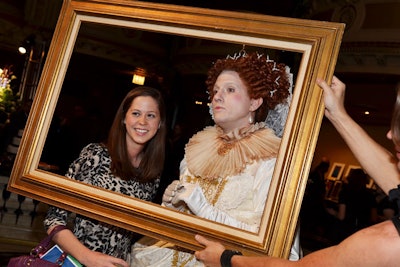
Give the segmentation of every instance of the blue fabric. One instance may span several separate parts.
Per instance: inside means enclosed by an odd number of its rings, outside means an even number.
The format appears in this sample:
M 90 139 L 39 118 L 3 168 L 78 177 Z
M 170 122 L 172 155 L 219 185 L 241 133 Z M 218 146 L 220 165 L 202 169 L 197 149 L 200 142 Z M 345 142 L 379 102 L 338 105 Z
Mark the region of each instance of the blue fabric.
M 41 258 L 51 262 L 56 262 L 60 257 L 63 252 L 59 247 L 57 244 L 50 249 L 43 255 L 42 254 Z M 62 265 L 62 267 L 82 267 L 82 266 L 76 259 L 69 255 L 68 255 Z

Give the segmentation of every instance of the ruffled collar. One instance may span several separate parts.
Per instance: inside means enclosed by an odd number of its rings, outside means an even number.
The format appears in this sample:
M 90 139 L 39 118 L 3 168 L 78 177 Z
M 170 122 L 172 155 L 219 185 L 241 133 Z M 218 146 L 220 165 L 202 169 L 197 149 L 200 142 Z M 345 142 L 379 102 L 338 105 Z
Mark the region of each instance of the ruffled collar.
M 276 136 L 272 130 L 266 127 L 265 122 L 260 122 L 241 129 L 237 129 L 231 132 L 224 134 L 221 128 L 217 126 L 210 126 L 194 135 L 189 141 L 185 149 L 185 155 L 188 168 L 192 175 L 211 180 L 222 178 L 242 173 L 247 165 L 259 160 L 265 160 L 276 157 L 280 143 L 280 138 Z

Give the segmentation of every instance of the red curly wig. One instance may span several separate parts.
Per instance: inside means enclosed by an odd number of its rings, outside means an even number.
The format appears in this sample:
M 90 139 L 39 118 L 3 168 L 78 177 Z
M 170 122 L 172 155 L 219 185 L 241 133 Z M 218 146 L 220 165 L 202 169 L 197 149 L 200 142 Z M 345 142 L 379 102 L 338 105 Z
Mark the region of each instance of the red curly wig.
M 268 113 L 268 111 L 274 109 L 279 104 L 283 102 L 289 95 L 289 91 L 290 83 L 288 75 L 286 71 L 286 65 L 282 63 L 277 63 L 274 61 L 267 59 L 265 55 L 261 55 L 257 53 L 248 53 L 234 58 L 218 59 L 208 72 L 208 76 L 206 82 L 207 89 L 211 100 L 214 98 L 214 85 L 219 75 L 225 70 L 229 70 L 237 72 L 239 76 L 247 87 L 249 97 L 253 99 L 263 98 L 263 103 L 255 113 L 255 122 L 264 121 Z

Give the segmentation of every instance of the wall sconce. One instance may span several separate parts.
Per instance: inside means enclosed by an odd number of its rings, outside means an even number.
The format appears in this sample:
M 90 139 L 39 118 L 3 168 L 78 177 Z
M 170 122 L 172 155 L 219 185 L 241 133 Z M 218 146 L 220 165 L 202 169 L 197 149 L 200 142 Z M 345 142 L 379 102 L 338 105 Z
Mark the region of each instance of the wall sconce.
M 143 85 L 145 81 L 145 76 L 142 76 L 138 74 L 133 74 L 133 76 L 132 83 L 140 85 Z
M 26 48 L 25 47 L 21 45 L 18 49 L 19 53 L 22 54 L 22 55 L 26 53 Z
M 18 50 L 21 55 L 26 54 L 26 52 L 32 48 L 35 44 L 35 40 L 36 36 L 32 34 L 33 35 L 28 36 L 22 43 L 19 47 Z

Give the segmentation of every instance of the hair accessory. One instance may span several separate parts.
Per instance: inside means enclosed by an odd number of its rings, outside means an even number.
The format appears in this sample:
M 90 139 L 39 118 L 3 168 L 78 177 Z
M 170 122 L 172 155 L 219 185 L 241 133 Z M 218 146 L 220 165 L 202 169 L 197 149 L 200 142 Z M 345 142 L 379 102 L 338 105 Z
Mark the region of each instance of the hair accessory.
M 209 107 L 209 112 L 211 116 L 211 117 L 214 121 L 213 109 L 212 108 L 212 104 L 210 104 Z
M 290 67 L 286 66 L 285 70 L 287 74 L 289 83 L 288 93 L 288 97 L 279 104 L 276 105 L 274 109 L 269 111 L 264 121 L 265 121 L 267 127 L 273 130 L 278 137 L 283 137 L 283 132 L 285 127 L 290 105 L 292 98 L 293 79 L 293 75 L 290 71 Z M 245 50 L 245 46 L 244 44 L 242 50 L 237 53 L 233 55 L 227 55 L 226 59 L 236 60 L 249 56 Z M 265 59 L 267 63 L 273 63 L 272 71 L 279 71 L 278 64 L 267 54 L 265 54 L 266 59 Z M 277 89 L 273 89 L 275 90 L 270 90 L 270 97 L 274 97 L 276 93 L 280 94 Z M 214 120 L 212 105 L 209 105 L 209 112 L 213 120 Z M 256 51 L 255 54 L 259 60 L 261 58 L 265 55 Z M 280 76 L 274 79 L 275 84 L 279 86 Z M 209 90 L 206 92 L 210 94 Z
M 275 83 L 278 85 L 279 85 L 278 81 L 280 78 L 280 76 L 279 76 L 275 79 Z
M 269 57 L 269 55 L 266 55 L 266 59 L 267 57 L 266 62 L 274 62 L 274 60 L 271 60 Z M 261 56 L 263 55 L 259 55 L 259 59 Z
M 226 59 L 231 59 L 236 60 L 242 57 L 246 57 L 247 55 L 246 51 L 243 48 L 240 52 L 236 53 L 232 56 L 231 55 L 227 55 Z
M 288 74 L 290 86 L 289 87 L 289 95 L 286 100 L 282 103 L 277 105 L 274 110 L 270 110 L 265 120 L 266 123 L 268 128 L 270 128 L 274 130 L 276 135 L 280 137 L 284 136 L 283 135 L 283 132 L 286 124 L 286 120 L 289 112 L 289 109 L 292 98 L 293 79 L 293 75 L 290 71 L 290 67 L 286 66 L 286 73 Z M 271 95 L 273 95 L 274 91 L 271 91 Z

